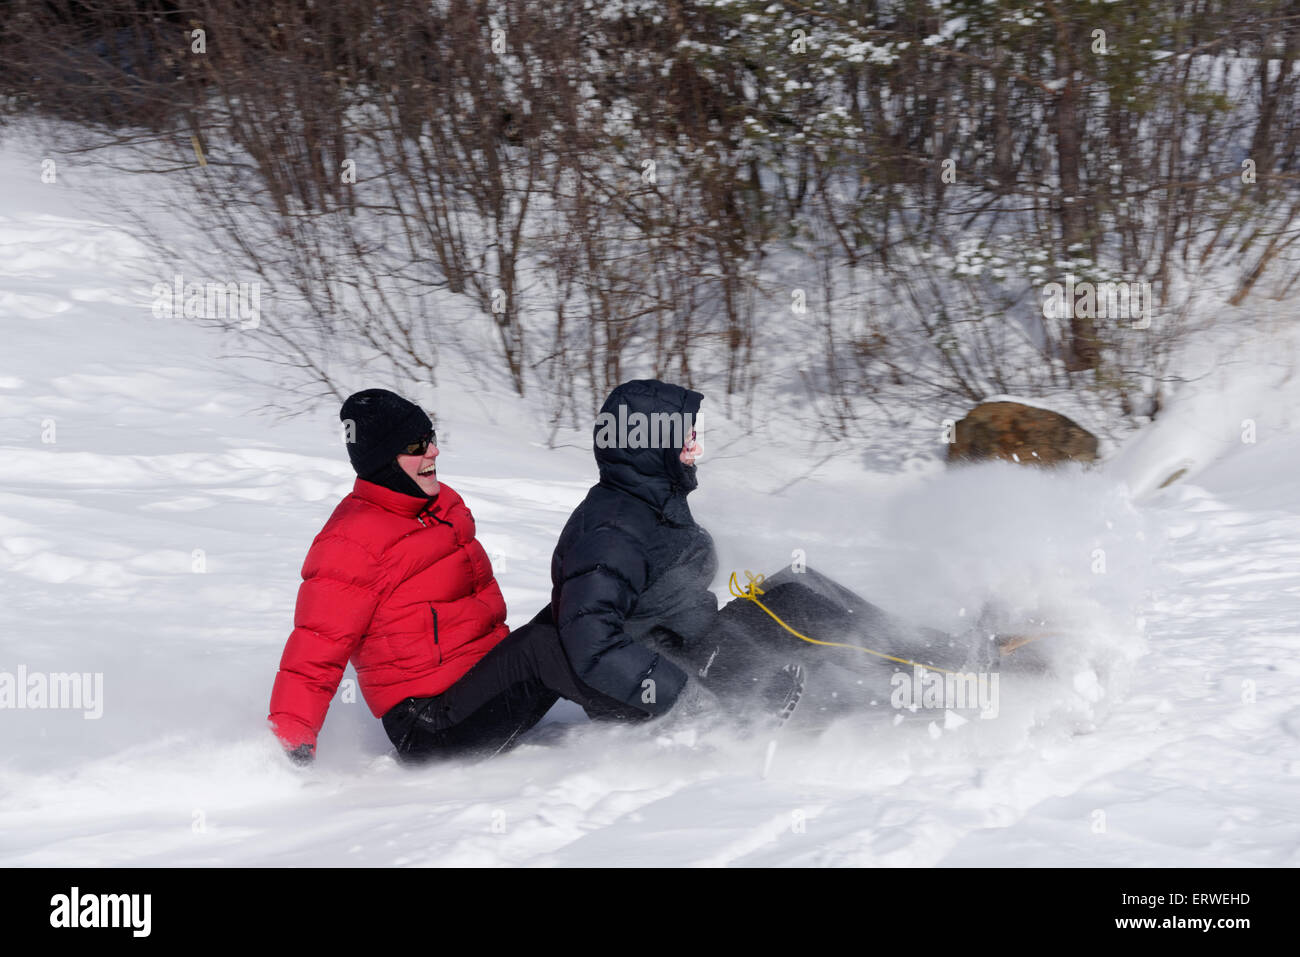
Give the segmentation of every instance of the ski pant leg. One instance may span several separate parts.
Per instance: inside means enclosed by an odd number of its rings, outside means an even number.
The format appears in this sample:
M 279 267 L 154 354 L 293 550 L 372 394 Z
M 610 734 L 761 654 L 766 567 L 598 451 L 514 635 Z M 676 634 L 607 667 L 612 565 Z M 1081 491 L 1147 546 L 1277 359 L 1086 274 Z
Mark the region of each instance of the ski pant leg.
M 765 681 L 787 664 L 801 664 L 809 678 L 810 692 L 836 690 L 845 678 L 850 685 L 862 664 L 850 653 L 805 641 L 782 626 L 773 615 L 794 630 L 819 641 L 852 642 L 852 636 L 879 631 L 886 617 L 884 612 L 846 591 L 841 595 L 825 587 L 829 580 L 799 576 L 777 578 L 760 598 L 767 611 L 750 601 L 739 598 L 724 606 L 714 621 L 714 627 L 696 654 L 712 656 L 703 683 L 725 700 L 740 704 L 764 686 Z
M 765 605 L 792 628 L 813 639 L 850 645 L 860 650 L 816 644 L 795 639 L 789 653 L 804 666 L 808 675 L 806 700 L 827 711 L 856 709 L 873 700 L 887 700 L 892 689 L 887 681 L 896 670 L 909 668 L 909 661 L 954 671 L 963 668 L 967 651 L 954 635 L 907 621 L 866 600 L 831 579 L 809 568 L 803 573 L 780 572 L 762 599 Z
M 723 607 L 715 617 L 707 633 L 679 654 L 691 677 L 730 707 L 739 707 L 755 696 L 760 684 L 792 659 L 782 653 L 785 649 L 771 634 L 772 620 L 751 603 L 737 600 Z
M 643 712 L 630 713 L 625 705 L 590 688 L 576 676 L 562 646 L 547 605 L 532 621 L 511 633 L 445 692 L 434 697 L 405 699 L 383 716 L 383 725 L 400 756 L 413 759 L 471 754 L 490 755 L 509 748 L 520 734 L 535 726 L 560 697 L 575 701 L 594 716 L 621 718 L 645 717 Z

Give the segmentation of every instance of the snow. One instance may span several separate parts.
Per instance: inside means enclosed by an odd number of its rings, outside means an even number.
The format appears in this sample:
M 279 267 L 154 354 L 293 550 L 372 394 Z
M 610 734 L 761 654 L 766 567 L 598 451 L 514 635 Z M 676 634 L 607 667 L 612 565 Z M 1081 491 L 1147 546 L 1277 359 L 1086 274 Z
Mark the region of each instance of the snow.
M 96 182 L 61 167 L 59 185 L 39 184 L 39 157 L 11 144 L 0 148 L 0 177 L 29 185 L 0 200 L 0 671 L 103 674 L 102 717 L 71 709 L 0 709 L 0 864 L 11 865 L 1095 865 L 1300 864 L 1300 667 L 1294 655 L 1300 582 L 1300 457 L 1293 333 L 1279 325 L 1232 369 L 1210 369 L 1178 390 L 1158 419 L 1101 467 L 1046 473 L 999 463 L 950 471 L 935 457 L 902 472 L 871 472 L 851 453 L 814 466 L 764 437 L 742 442 L 743 426 L 709 405 L 702 476 L 692 507 L 719 543 L 719 597 L 731 570 L 775 571 L 802 550 L 808 562 L 894 612 L 955 630 L 995 595 L 1023 618 L 1045 619 L 1062 633 L 1040 643 L 1049 673 L 1004 673 L 997 719 L 879 707 L 820 731 L 793 720 L 777 739 L 742 739 L 719 722 L 600 728 L 564 702 L 508 756 L 410 770 L 394 763 L 383 731 L 346 680 L 323 728 L 318 764 L 304 772 L 285 761 L 263 723 L 307 544 L 352 482 L 332 401 L 288 420 L 259 412 L 273 398 L 263 367 L 232 357 L 239 335 L 151 315 L 150 289 L 164 271 L 96 199 Z M 563 433 L 553 450 L 529 406 L 506 394 L 481 394 L 449 372 L 431 393 L 445 445 L 439 469 L 472 507 L 517 626 L 547 600 L 549 553 L 567 515 L 594 479 L 587 435 Z M 1242 420 L 1256 422 L 1255 442 L 1241 441 Z M 1182 480 L 1155 487 L 1182 466 Z
M 1257 493 L 1270 495 L 1262 486 L 1277 483 L 1279 491 L 1285 484 L 1285 475 L 1300 462 L 1286 438 L 1300 428 L 1300 376 L 1296 376 L 1298 351 L 1293 319 L 1277 317 L 1260 324 L 1265 334 L 1245 339 L 1222 332 L 1203 345 L 1199 355 L 1189 357 L 1187 375 L 1191 381 L 1182 386 L 1176 402 L 1156 419 L 1141 438 L 1120 451 L 1113 462 L 1112 473 L 1125 479 L 1135 495 L 1149 495 L 1181 470 L 1185 479 L 1198 476 L 1217 463 L 1234 464 L 1237 481 L 1252 486 Z M 1260 472 L 1258 464 L 1262 458 L 1271 464 Z

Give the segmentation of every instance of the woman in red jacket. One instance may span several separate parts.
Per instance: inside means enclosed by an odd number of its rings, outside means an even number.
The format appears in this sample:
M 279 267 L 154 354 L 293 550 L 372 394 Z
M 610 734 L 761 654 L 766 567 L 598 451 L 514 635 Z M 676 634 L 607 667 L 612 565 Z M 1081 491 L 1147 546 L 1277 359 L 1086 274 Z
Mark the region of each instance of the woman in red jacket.
M 304 563 L 294 618 L 271 695 L 269 723 L 292 759 L 301 764 L 313 759 L 319 731 L 349 659 L 354 665 L 362 695 L 403 758 L 501 751 L 540 719 L 560 696 L 579 702 L 590 714 L 621 719 L 645 716 L 588 687 L 574 675 L 546 606 L 531 622 L 512 633 L 507 629 L 505 604 L 486 553 L 476 539 L 474 519 L 458 494 L 436 478 L 437 443 L 431 422 L 423 410 L 392 392 L 373 388 L 348 397 L 341 410 L 350 459 L 358 476 L 352 492 L 340 503 L 313 542 Z

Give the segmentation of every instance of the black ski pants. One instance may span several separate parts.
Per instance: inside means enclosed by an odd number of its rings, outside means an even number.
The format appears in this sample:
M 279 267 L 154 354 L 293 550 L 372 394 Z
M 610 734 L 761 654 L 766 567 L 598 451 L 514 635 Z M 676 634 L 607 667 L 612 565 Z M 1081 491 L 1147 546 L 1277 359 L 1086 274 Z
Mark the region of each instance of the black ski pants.
M 508 635 L 452 686 L 438 696 L 404 699 L 383 715 L 382 723 L 400 758 L 409 761 L 468 755 L 487 756 L 509 749 L 521 734 L 536 725 L 561 696 L 577 703 L 592 717 L 619 720 L 645 719 L 647 713 L 631 708 L 587 686 L 576 675 L 562 646 L 548 604 L 533 620 Z

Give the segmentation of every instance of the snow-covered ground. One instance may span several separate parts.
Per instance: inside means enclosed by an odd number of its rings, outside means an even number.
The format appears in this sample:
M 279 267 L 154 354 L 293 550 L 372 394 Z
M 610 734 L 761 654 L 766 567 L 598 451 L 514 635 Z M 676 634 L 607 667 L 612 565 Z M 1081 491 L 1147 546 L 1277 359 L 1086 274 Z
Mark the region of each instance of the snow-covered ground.
M 716 724 L 597 728 L 564 702 L 514 752 L 488 762 L 399 768 L 378 722 L 346 685 L 329 713 L 313 769 L 290 767 L 263 724 L 308 542 L 353 481 L 330 402 L 307 415 L 278 420 L 257 411 L 271 399 L 265 367 L 217 354 L 238 352 L 237 335 L 151 315 L 150 286 L 172 275 L 92 201 L 97 183 L 70 168 L 56 185 L 41 185 L 39 157 L 11 145 L 0 148 L 0 179 L 14 185 L 0 208 L 0 674 L 102 674 L 102 696 L 91 709 L 0 709 L 0 864 L 17 865 L 835 864 L 840 865 L 1295 865 L 1300 862 L 1300 614 L 1300 382 L 1294 332 L 1265 324 L 1227 351 L 1218 343 L 1201 378 L 1104 468 L 1051 475 L 999 465 L 948 471 L 938 457 L 889 474 L 868 472 L 853 452 L 813 466 L 776 441 L 728 439 L 704 457 L 693 509 L 720 545 L 719 596 L 731 570 L 775 571 L 801 549 L 809 563 L 893 611 L 954 630 L 990 596 L 1063 632 L 1039 644 L 1048 673 L 1003 673 L 996 719 L 880 707 L 820 731 L 796 720 L 775 739 L 740 739 Z M 528 408 L 510 397 L 473 394 L 448 375 L 431 394 L 445 438 L 439 473 L 467 499 L 518 625 L 547 600 L 549 551 L 568 513 L 595 477 L 580 435 L 550 450 Z M 744 431 L 705 409 L 720 436 Z M 412 384 L 360 381 L 412 393 Z

